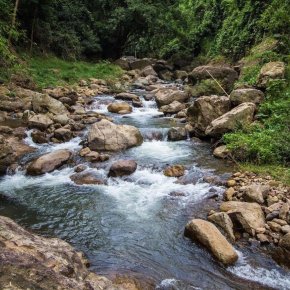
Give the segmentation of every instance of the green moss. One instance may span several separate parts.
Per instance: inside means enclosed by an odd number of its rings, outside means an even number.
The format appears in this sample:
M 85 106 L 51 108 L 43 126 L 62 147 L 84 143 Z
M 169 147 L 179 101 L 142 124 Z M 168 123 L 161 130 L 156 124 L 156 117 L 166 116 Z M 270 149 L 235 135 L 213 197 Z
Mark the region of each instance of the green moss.
M 119 67 L 110 63 L 106 62 L 95 63 L 91 63 L 80 61 L 67 61 L 54 57 L 35 57 L 27 59 L 28 64 L 27 69 L 28 73 L 32 76 L 37 86 L 41 88 L 51 86 L 64 85 L 69 84 L 73 84 L 82 79 L 96 78 L 108 80 L 109 79 L 114 79 L 121 76 L 123 72 Z

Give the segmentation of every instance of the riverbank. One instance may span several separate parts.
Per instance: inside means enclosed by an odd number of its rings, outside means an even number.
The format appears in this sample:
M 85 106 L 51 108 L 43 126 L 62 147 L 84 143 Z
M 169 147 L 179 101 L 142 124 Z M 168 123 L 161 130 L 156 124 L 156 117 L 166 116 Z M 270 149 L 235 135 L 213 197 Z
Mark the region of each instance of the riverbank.
M 233 162 L 212 158 L 213 149 L 208 142 L 202 141 L 204 132 L 211 126 L 209 131 L 213 133 L 212 119 L 231 112 L 230 101 L 226 96 L 201 97 L 193 102 L 182 81 L 186 74 L 179 72 L 170 72 L 166 63 L 148 64 L 148 59 L 130 61 L 130 67 L 140 66 L 126 73 L 112 84 L 99 79 L 81 80 L 78 85 L 67 87 L 46 88 L 39 92 L 13 85 L 2 88 L 1 109 L 6 108 L 6 113 L 2 114 L 1 138 L 1 169 L 3 173 L 9 172 L 1 179 L 1 191 L 12 198 L 12 203 L 6 202 L 0 211 L 43 234 L 56 235 L 69 241 L 86 252 L 92 262 L 92 271 L 110 276 L 113 272 L 126 273 L 140 273 L 148 279 L 152 278 L 160 290 L 180 282 L 183 286 L 202 286 L 210 290 L 215 281 L 225 288 L 260 287 L 264 282 L 260 272 L 274 270 L 276 279 L 267 282 L 265 287 L 287 287 L 282 278 L 288 273 L 267 258 L 262 258 L 259 251 L 251 256 L 261 261 L 257 269 L 250 263 L 245 264 L 255 272 L 255 280 L 251 276 L 244 287 L 246 272 L 238 271 L 241 261 L 227 270 L 214 261 L 209 255 L 201 261 L 206 252 L 183 237 L 183 229 L 189 219 L 198 217 L 206 220 L 212 204 L 218 205 L 222 198 L 228 178 L 235 166 Z M 235 78 L 226 78 L 232 81 L 237 78 L 233 68 L 221 66 L 208 66 L 207 70 L 230 73 Z M 238 186 L 231 198 L 240 198 Z M 263 184 L 264 178 L 253 177 L 254 181 Z M 280 193 L 279 185 L 272 184 L 273 189 Z M 175 75 L 180 77 L 176 82 L 170 81 Z M 195 106 L 200 102 L 204 102 L 198 111 Z M 239 241 L 234 245 L 244 251 Z M 197 210 L 192 210 L 199 204 L 205 204 Z M 254 111 L 250 110 L 249 114 L 253 120 Z M 194 262 L 194 256 L 203 266 Z M 206 106 L 216 101 L 215 106 Z M 156 72 L 156 64 L 160 70 Z M 193 134 L 202 138 L 192 137 Z M 192 120 L 198 116 L 197 121 Z

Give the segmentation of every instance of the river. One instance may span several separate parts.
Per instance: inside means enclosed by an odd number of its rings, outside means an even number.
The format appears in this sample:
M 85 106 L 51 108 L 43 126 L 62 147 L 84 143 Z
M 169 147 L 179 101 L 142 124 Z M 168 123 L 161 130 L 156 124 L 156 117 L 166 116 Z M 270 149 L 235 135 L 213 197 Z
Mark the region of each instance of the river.
M 94 103 L 86 109 L 103 113 L 112 117 L 116 123 L 129 124 L 140 128 L 144 138 L 142 145 L 114 155 L 107 162 L 95 164 L 93 169 L 102 177 L 106 178 L 110 165 L 115 161 L 121 159 L 134 159 L 138 164 L 138 169 L 132 176 L 120 178 L 109 178 L 107 185 L 76 186 L 69 178 L 74 172 L 73 166 L 67 166 L 48 174 L 38 177 L 29 177 L 20 169 L 14 174 L 4 176 L 0 181 L 0 192 L 11 197 L 10 201 L 4 200 L 0 202 L 0 214 L 10 217 L 19 223 L 45 236 L 56 236 L 69 242 L 88 256 L 92 271 L 109 276 L 117 274 L 132 276 L 149 281 L 158 289 L 168 290 L 175 289 L 290 289 L 290 274 L 281 268 L 269 257 L 261 252 L 255 245 L 244 247 L 235 245 L 240 257 L 236 265 L 227 268 L 216 262 L 206 250 L 195 244 L 183 236 L 184 227 L 190 219 L 198 217 L 205 218 L 211 206 L 216 203 L 216 198 L 221 199 L 224 188 L 204 182 L 204 176 L 216 176 L 224 180 L 234 170 L 225 162 L 212 158 L 210 144 L 189 140 L 174 142 L 167 141 L 167 132 L 171 126 L 183 126 L 163 116 L 158 110 L 154 101 L 147 101 L 142 97 L 146 92 L 138 89 L 135 93 L 141 96 L 143 107 L 134 109 L 132 114 L 123 116 L 111 114 L 106 110 L 107 104 L 116 100 L 111 96 L 96 96 Z M 22 158 L 23 163 L 43 153 L 66 148 L 77 151 L 81 148 L 79 144 L 82 138 L 78 137 L 66 143 L 54 145 L 39 145 L 32 142 L 29 132 L 25 142 L 38 150 Z M 163 168 L 168 164 L 184 164 L 187 169 L 184 181 L 178 183 L 176 178 L 170 178 L 163 175 Z

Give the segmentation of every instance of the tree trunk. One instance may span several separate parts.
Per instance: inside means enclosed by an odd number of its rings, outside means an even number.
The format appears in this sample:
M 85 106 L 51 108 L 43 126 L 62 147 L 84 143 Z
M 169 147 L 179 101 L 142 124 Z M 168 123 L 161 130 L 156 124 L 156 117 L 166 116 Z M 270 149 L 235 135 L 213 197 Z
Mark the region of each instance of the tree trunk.
M 12 18 L 11 28 L 10 31 L 8 41 L 10 45 L 11 41 L 13 30 L 15 26 L 17 13 L 19 5 L 20 0 L 15 0 L 15 4 L 13 13 Z

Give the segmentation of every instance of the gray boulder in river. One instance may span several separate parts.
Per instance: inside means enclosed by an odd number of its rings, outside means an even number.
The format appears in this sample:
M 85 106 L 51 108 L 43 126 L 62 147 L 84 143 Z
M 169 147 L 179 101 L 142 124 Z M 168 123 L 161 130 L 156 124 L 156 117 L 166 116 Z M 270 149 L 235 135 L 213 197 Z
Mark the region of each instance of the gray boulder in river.
M 88 138 L 88 145 L 91 150 L 100 151 L 119 151 L 127 149 L 132 147 L 141 145 L 143 142 L 143 138 L 140 132 L 136 127 L 127 125 L 117 125 L 107 120 L 103 119 L 102 120 L 92 125 L 89 131 Z

